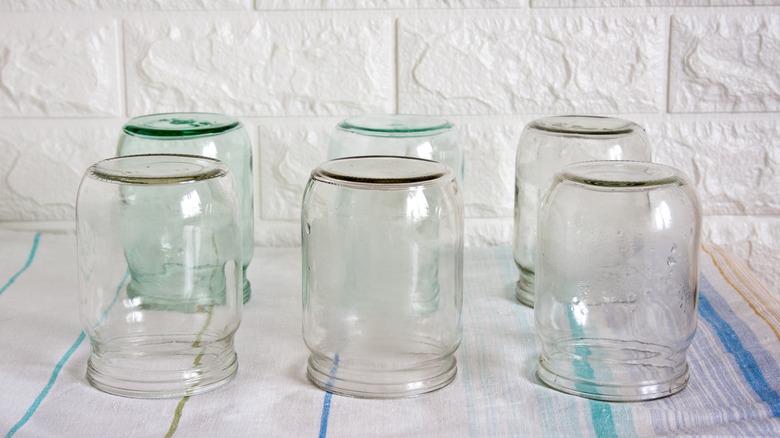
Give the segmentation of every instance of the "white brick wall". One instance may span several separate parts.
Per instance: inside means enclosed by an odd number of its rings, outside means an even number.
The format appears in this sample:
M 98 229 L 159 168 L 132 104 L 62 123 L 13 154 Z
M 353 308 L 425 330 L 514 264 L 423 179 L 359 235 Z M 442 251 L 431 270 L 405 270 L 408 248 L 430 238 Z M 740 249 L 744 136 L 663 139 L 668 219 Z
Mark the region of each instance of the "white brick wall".
M 77 184 L 88 164 L 113 155 L 120 125 L 131 116 L 164 111 L 213 111 L 233 115 L 244 121 L 255 146 L 256 242 L 261 245 L 298 245 L 298 220 L 302 190 L 311 168 L 324 159 L 331 127 L 348 115 L 381 112 L 427 113 L 446 116 L 458 125 L 466 144 L 465 194 L 468 244 L 474 245 L 510 242 L 515 150 L 522 127 L 532 119 L 550 114 L 587 113 L 626 117 L 645 126 L 652 141 L 654 160 L 681 168 L 696 182 L 705 208 L 705 237 L 729 248 L 745 260 L 774 289 L 780 277 L 780 0 L 137 0 L 0 0 L 0 187 L 0 227 L 72 230 Z
M 659 17 L 651 15 L 531 16 L 526 12 L 453 19 L 442 18 L 441 14 L 424 18 L 399 20 L 398 53 L 399 111 L 404 113 L 485 114 L 569 113 L 575 111 L 586 113 L 646 113 L 662 111 L 664 100 L 666 39 Z

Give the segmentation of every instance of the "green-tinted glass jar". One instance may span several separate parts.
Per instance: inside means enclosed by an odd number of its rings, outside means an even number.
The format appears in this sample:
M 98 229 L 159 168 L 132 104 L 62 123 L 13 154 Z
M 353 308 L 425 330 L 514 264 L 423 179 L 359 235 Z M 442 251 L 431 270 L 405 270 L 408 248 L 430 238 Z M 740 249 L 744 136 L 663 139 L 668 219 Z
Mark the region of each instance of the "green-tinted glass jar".
M 254 245 L 253 180 L 252 150 L 249 138 L 241 122 L 234 118 L 219 114 L 203 113 L 164 113 L 137 117 L 130 120 L 124 125 L 117 149 L 117 156 L 145 154 L 186 154 L 203 156 L 220 160 L 228 166 L 236 181 L 241 207 L 243 274 L 243 298 L 246 303 L 251 295 L 251 288 L 246 276 L 247 268 L 252 258 Z

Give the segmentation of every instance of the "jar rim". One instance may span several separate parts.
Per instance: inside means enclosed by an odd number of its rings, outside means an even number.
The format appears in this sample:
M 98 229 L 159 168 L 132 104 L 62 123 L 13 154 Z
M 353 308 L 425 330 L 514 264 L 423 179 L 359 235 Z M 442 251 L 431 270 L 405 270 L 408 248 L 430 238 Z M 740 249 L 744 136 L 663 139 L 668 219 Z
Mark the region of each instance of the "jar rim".
M 130 119 L 123 127 L 123 131 L 128 135 L 153 138 L 192 138 L 222 134 L 243 127 L 242 123 L 236 119 L 222 114 L 194 112 L 178 112 L 176 113 L 163 113 L 140 116 Z
M 337 129 L 367 136 L 386 137 L 399 137 L 432 136 L 454 129 L 454 125 L 446 119 L 434 116 L 401 114 L 376 114 L 374 115 L 364 115 L 352 117 L 344 120 L 337 125 Z
M 529 123 L 529 128 L 554 134 L 590 136 L 594 137 L 613 136 L 624 136 L 642 130 L 641 126 L 634 122 L 627 120 L 611 117 L 587 115 L 562 115 L 558 116 L 553 116 L 537 119 Z
M 672 167 L 657 163 L 637 161 L 605 160 L 597 160 L 570 164 L 563 167 L 557 174 L 557 179 L 561 181 L 568 181 L 595 189 L 620 190 L 642 190 L 671 185 L 687 185 L 688 181 L 680 171 Z
M 328 161 L 314 169 L 311 176 L 313 180 L 338 185 L 364 189 L 400 189 L 412 186 L 422 186 L 433 185 L 446 181 L 455 179 L 454 172 L 447 166 L 439 162 L 413 157 L 380 155 L 378 156 L 361 156 L 341 158 Z
M 121 184 L 138 185 L 172 185 L 198 182 L 221 177 L 227 174 L 229 170 L 221 161 L 211 158 L 201 156 L 180 154 L 148 154 L 144 155 L 130 155 L 111 158 L 95 163 L 88 169 L 87 174 L 94 179 Z

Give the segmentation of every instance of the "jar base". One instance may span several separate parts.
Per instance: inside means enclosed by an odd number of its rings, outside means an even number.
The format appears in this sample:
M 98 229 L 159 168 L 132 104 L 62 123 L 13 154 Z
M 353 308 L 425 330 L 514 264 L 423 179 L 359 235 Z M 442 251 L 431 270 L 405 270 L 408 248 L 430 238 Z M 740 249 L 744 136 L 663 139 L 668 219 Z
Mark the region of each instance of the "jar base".
M 323 390 L 335 394 L 360 398 L 402 398 L 413 397 L 440 389 L 448 385 L 455 379 L 457 372 L 457 363 L 455 357 L 451 355 L 431 361 L 426 361 L 423 366 L 407 369 L 379 370 L 358 370 L 345 367 L 343 361 L 335 360 L 325 357 L 311 355 L 308 361 L 307 376 L 314 385 Z
M 689 369 L 686 361 L 683 365 L 679 373 L 670 379 L 662 381 L 651 381 L 631 383 L 602 382 L 570 376 L 561 375 L 552 370 L 545 359 L 540 356 L 536 372 L 537 378 L 546 385 L 553 389 L 569 394 L 595 400 L 613 402 L 628 402 L 652 400 L 667 397 L 682 391 L 687 385 L 689 378 Z
M 238 365 L 237 356 L 233 347 L 233 335 L 228 338 L 209 342 L 174 339 L 168 336 L 136 336 L 110 340 L 110 349 L 99 344 L 93 343 L 86 374 L 87 381 L 97 389 L 110 394 L 135 398 L 175 398 L 194 395 L 213 390 L 229 382 L 237 374 Z
M 516 298 L 520 303 L 532 308 L 534 307 L 535 292 L 534 294 L 535 286 L 535 272 L 520 267 L 520 274 L 519 279 L 516 284 L 515 290 Z

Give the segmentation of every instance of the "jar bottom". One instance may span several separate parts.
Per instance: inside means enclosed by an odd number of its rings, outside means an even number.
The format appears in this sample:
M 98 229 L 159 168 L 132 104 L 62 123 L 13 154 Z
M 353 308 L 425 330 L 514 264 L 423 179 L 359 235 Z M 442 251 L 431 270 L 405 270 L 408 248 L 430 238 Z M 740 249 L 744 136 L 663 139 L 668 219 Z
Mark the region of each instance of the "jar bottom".
M 520 273 L 519 280 L 517 281 L 515 291 L 517 300 L 521 303 L 529 307 L 533 308 L 535 295 L 534 291 L 535 287 L 535 273 L 532 271 L 519 266 Z
M 112 339 L 109 343 L 92 342 L 92 352 L 88 361 L 86 377 L 90 384 L 101 391 L 115 395 L 137 398 L 170 398 L 195 395 L 213 390 L 229 382 L 237 374 L 238 365 L 232 334 L 225 338 L 213 341 L 204 341 L 180 336 L 138 335 Z
M 415 367 L 403 369 L 370 370 L 351 368 L 337 358 L 334 360 L 330 358 L 312 354 L 309 358 L 308 363 L 307 376 L 314 385 L 325 391 L 341 395 L 362 398 L 403 398 L 416 396 L 443 388 L 453 381 L 457 373 L 457 364 L 454 354 L 429 360 Z
M 562 392 L 586 398 L 603 401 L 624 402 L 643 401 L 657 399 L 673 395 L 683 390 L 687 385 L 689 378 L 689 369 L 686 361 L 683 361 L 682 365 L 674 368 L 676 372 L 670 375 L 666 371 L 670 367 L 658 367 L 648 364 L 642 367 L 645 373 L 652 373 L 654 369 L 663 377 L 656 380 L 638 379 L 634 381 L 625 380 L 617 381 L 613 379 L 607 380 L 596 380 L 586 376 L 570 375 L 560 372 L 553 362 L 541 355 L 539 359 L 536 374 L 539 380 L 548 386 Z M 589 369 L 594 368 L 604 364 L 585 362 L 578 365 Z M 614 368 L 620 368 L 620 364 L 613 362 L 607 365 Z

